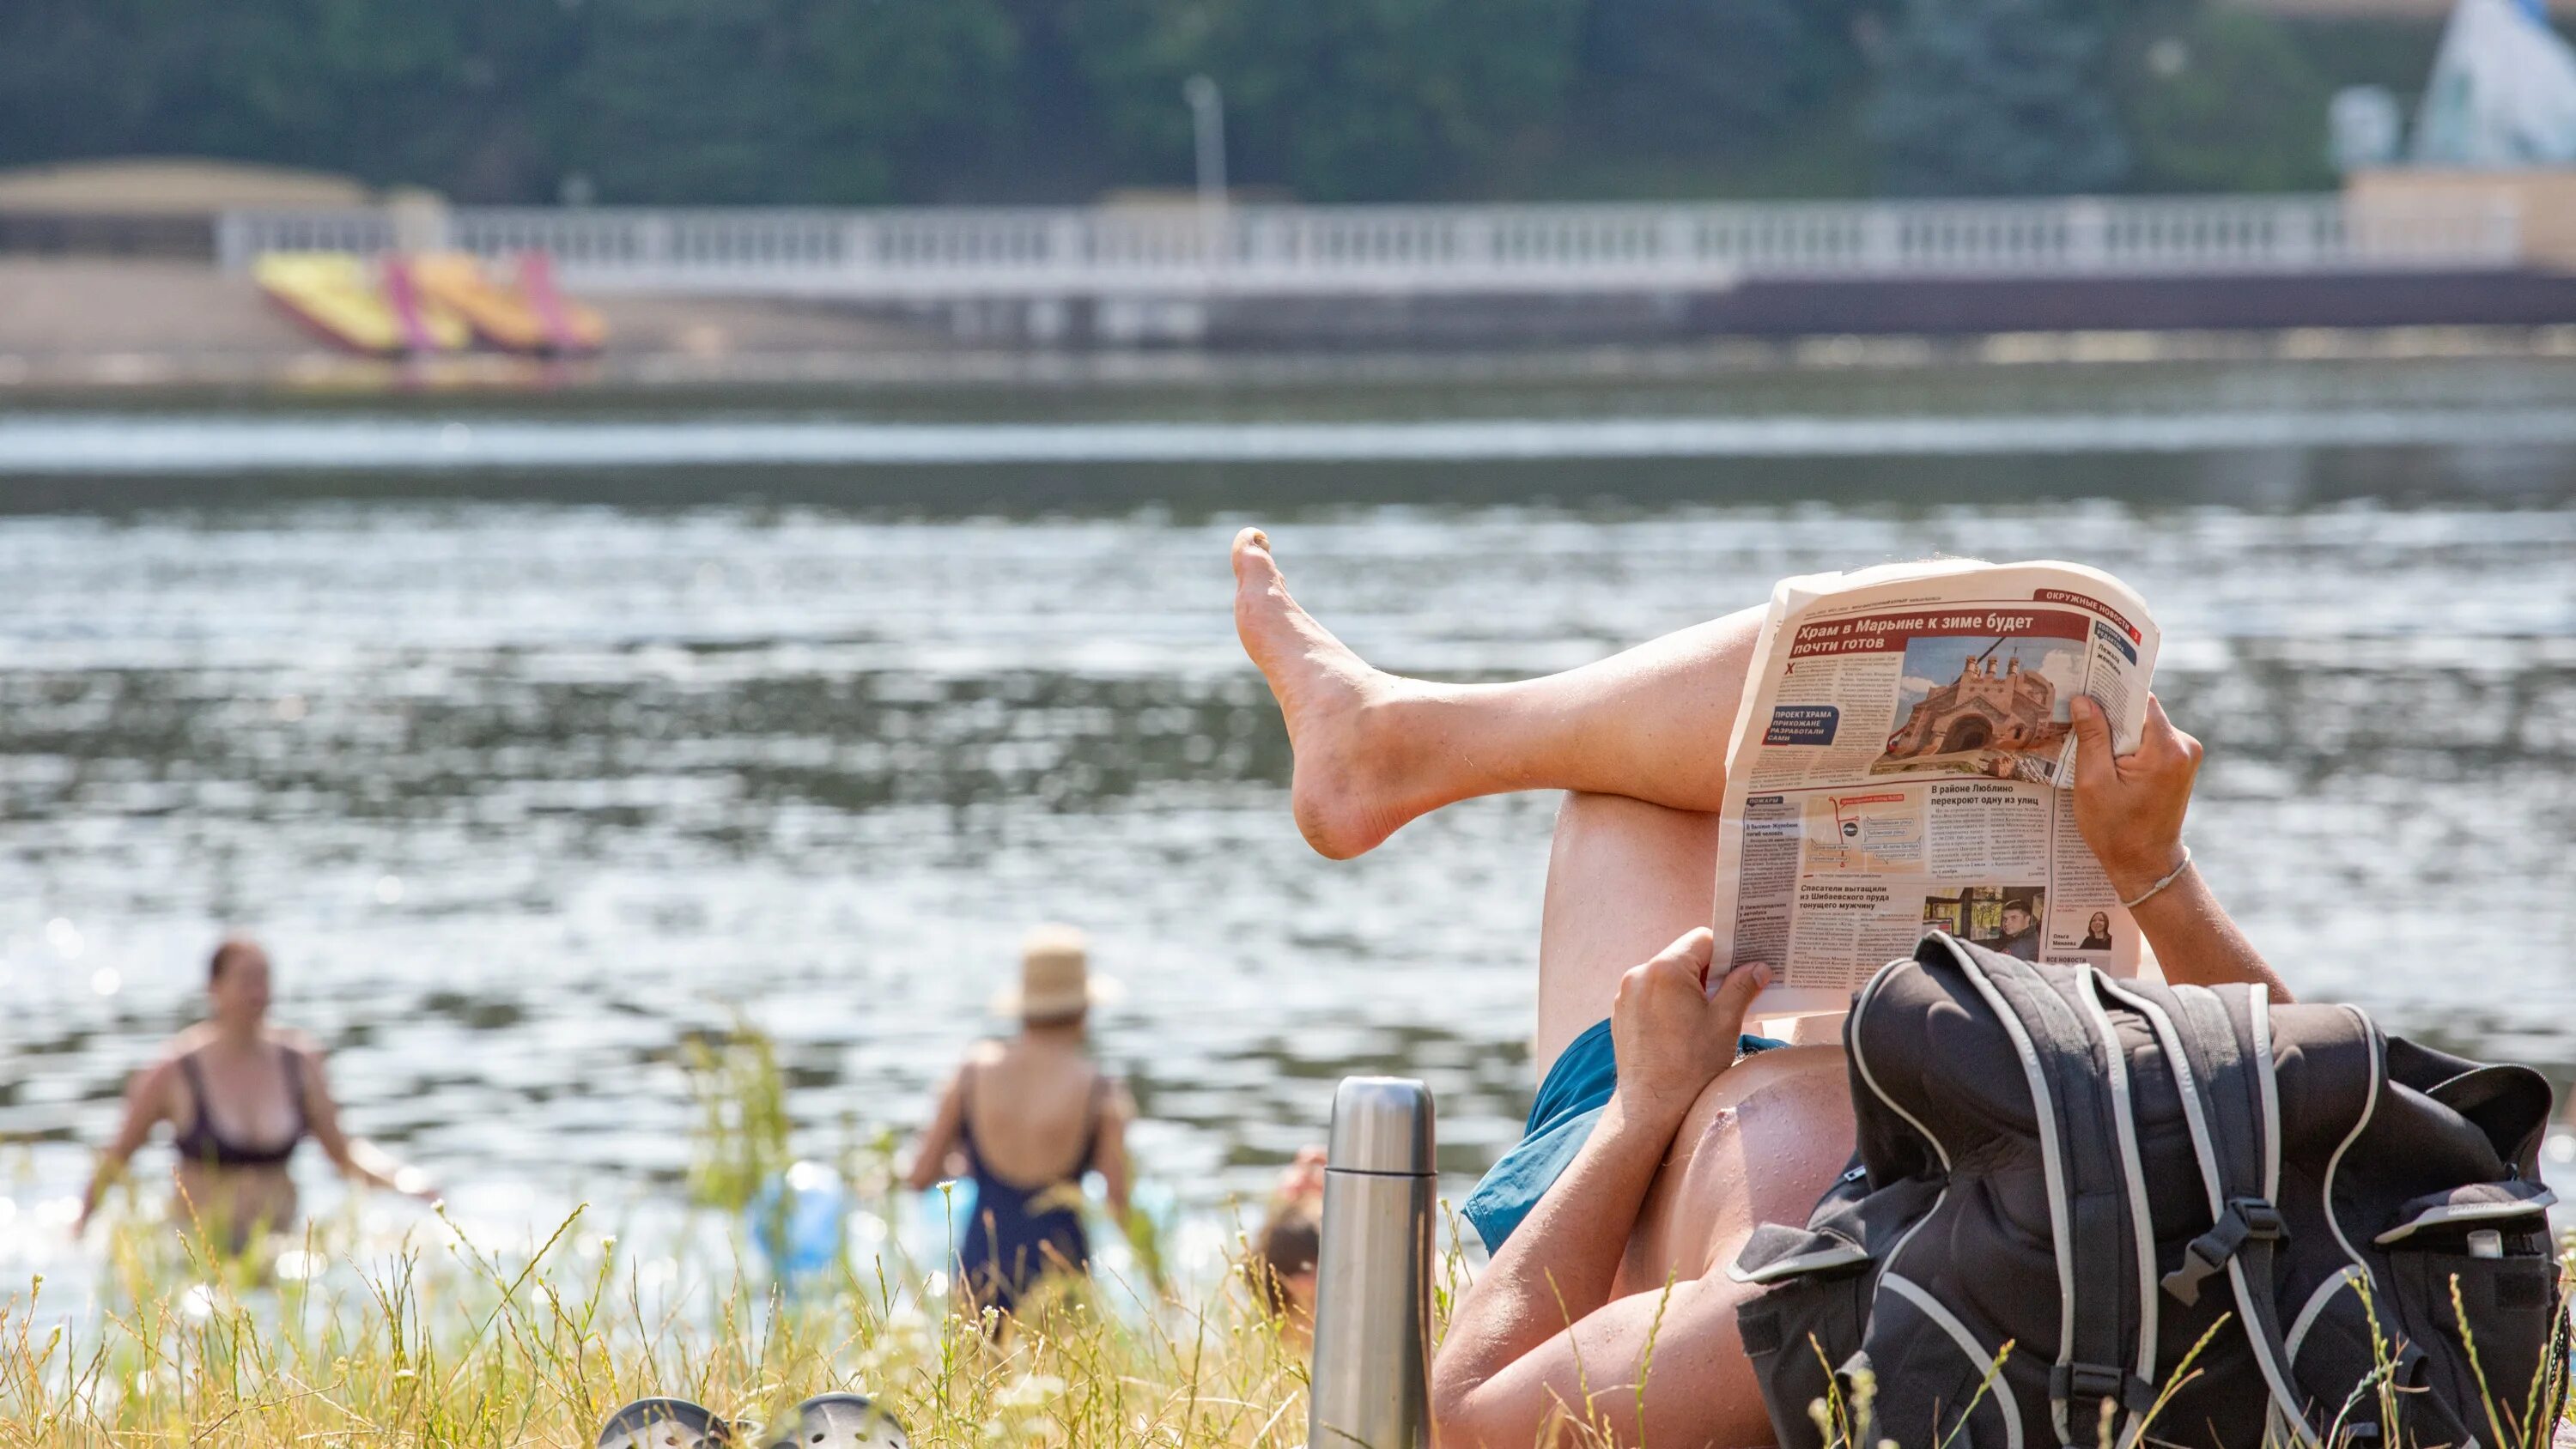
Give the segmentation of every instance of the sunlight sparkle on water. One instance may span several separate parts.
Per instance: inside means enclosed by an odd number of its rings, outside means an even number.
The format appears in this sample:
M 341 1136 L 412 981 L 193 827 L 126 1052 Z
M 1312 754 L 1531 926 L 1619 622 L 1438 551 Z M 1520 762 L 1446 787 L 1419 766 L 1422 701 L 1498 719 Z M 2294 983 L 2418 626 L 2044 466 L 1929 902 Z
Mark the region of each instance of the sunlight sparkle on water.
M 2390 1030 L 2576 1077 L 2576 980 L 2532 946 L 2571 938 L 2576 897 L 2576 359 L 2476 366 L 1855 372 L 1497 393 L 1044 405 L 1006 427 L 952 401 L 725 413 L 387 401 L 379 417 L 330 410 L 0 418 L 0 567 L 17 587 L 0 623 L 0 977 L 21 1091 L 0 1096 L 9 1261 L 84 1293 L 95 1263 L 65 1232 L 130 1077 L 199 1006 L 206 948 L 245 929 L 275 953 L 278 1024 L 322 1040 L 347 1122 L 425 1168 L 479 1236 L 509 1242 L 592 1201 L 638 1256 L 684 1208 L 693 1112 L 678 1046 L 736 1009 L 774 1035 L 798 1153 L 829 1162 L 847 1132 L 908 1134 L 926 1118 L 1035 919 L 1081 923 L 1128 996 L 1092 1023 L 1101 1058 L 1149 1103 L 1130 1144 L 1146 1179 L 1181 1200 L 1172 1258 L 1223 1247 L 1299 1145 L 1321 1140 L 1336 1075 L 1399 1070 L 1439 1093 L 1443 1192 L 1458 1194 L 1521 1129 L 1552 796 L 1484 798 L 1418 822 L 1360 862 L 1324 862 L 1297 836 L 1277 705 L 1235 640 L 1224 557 L 1236 527 L 1266 524 L 1301 598 L 1367 658 L 1405 673 L 1481 682 L 1567 669 L 1759 599 L 1784 574 L 1941 552 L 2107 562 L 2151 600 L 2167 635 L 2158 692 L 2210 750 L 2192 808 L 2195 851 L 2302 997 L 2356 1001 Z M 947 1219 L 908 1204 L 891 1228 L 854 1212 L 851 1238 L 936 1241 Z M 342 1196 L 310 1150 L 296 1168 L 320 1211 Z M 390 1236 L 428 1209 L 378 1198 Z M 2576 1135 L 2549 1144 L 2552 1175 L 2576 1171 Z

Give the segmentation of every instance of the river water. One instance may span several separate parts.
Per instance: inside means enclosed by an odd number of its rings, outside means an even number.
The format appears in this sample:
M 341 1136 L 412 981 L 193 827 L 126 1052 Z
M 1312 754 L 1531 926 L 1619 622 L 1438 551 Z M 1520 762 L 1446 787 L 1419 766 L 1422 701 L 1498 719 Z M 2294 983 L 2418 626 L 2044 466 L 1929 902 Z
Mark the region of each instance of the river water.
M 1230 631 L 1225 545 L 1240 524 L 1267 524 L 1301 597 L 1369 658 L 1404 672 L 1491 679 L 1560 669 L 1760 598 L 1780 575 L 1943 551 L 2095 562 L 2139 588 L 2167 631 L 2160 690 L 2210 749 L 2190 835 L 2211 880 L 2301 992 L 2363 1002 L 2398 1031 L 2576 1072 L 2576 364 L 2519 361 L 1949 369 L 1813 369 L 1684 378 L 823 396 L 25 408 L 0 416 L 0 1130 L 0 1269 L 77 1271 L 60 1224 L 127 1074 L 193 1015 L 207 947 L 226 926 L 256 931 L 278 960 L 279 1018 L 321 1038 L 350 1123 L 427 1166 L 468 1209 L 505 1223 L 571 1202 L 675 1200 L 688 1153 L 681 1042 L 740 1013 L 776 1035 L 808 1144 L 920 1121 L 1033 921 L 1079 922 L 1127 993 L 1096 1035 L 1142 1105 L 1138 1157 L 1187 1204 L 1258 1190 L 1298 1144 L 1320 1139 L 1333 1080 L 1360 1069 L 1425 1076 L 1439 1094 L 1442 1164 L 1462 1184 L 1513 1137 L 1528 1100 L 1533 946 L 1553 798 L 1481 800 L 1418 823 L 1357 863 L 1313 857 L 1288 821 L 1285 737 Z

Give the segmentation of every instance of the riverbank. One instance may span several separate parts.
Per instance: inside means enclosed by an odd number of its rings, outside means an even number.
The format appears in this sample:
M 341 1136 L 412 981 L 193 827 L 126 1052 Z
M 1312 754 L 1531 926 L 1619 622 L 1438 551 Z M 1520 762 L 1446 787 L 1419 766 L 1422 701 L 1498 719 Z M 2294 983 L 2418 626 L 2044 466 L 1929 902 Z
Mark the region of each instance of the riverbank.
M 96 1303 L 76 1310 L 42 1287 L 0 1293 L 0 1449 L 85 1443 L 586 1445 L 618 1405 L 653 1395 L 700 1402 L 767 1442 L 803 1397 L 855 1390 L 889 1408 L 922 1446 L 1156 1445 L 1160 1449 L 1291 1449 L 1305 1441 L 1303 1354 L 1223 1280 L 1180 1299 L 1105 1281 L 1077 1300 L 1035 1302 L 1006 1344 L 990 1344 L 975 1320 L 948 1311 L 944 1276 L 899 1255 L 854 1253 L 784 1296 L 714 1253 L 628 1240 L 586 1211 L 514 1245 L 478 1241 L 442 1219 L 391 1243 L 361 1240 L 347 1220 L 321 1223 L 263 1265 L 207 1261 L 158 1224 L 133 1223 L 110 1242 L 111 1281 Z
M 649 392 L 778 388 L 1259 387 L 1263 385 L 1682 380 L 1757 372 L 1950 366 L 2012 368 L 2203 362 L 2231 363 L 2576 357 L 2576 325 L 2046 331 L 1715 338 L 1472 349 L 1402 346 L 1320 349 L 1081 348 L 983 344 L 938 326 L 810 300 L 612 295 L 587 298 L 608 320 L 611 340 L 601 357 L 562 362 L 479 353 L 402 362 L 355 357 L 317 342 L 242 279 L 190 262 L 0 258 L 0 397 L 106 397 L 178 389 L 362 395 L 414 392 Z
M 697 367 L 721 376 L 735 360 L 817 356 L 870 358 L 938 353 L 946 346 L 934 333 L 825 304 L 738 298 L 585 297 L 609 323 L 610 341 L 604 357 L 568 365 L 477 353 L 407 365 L 358 357 L 320 342 L 262 296 L 249 279 L 183 260 L 0 257 L 0 388 L 118 389 L 178 385 L 369 389 L 419 385 L 518 386 L 642 377 Z

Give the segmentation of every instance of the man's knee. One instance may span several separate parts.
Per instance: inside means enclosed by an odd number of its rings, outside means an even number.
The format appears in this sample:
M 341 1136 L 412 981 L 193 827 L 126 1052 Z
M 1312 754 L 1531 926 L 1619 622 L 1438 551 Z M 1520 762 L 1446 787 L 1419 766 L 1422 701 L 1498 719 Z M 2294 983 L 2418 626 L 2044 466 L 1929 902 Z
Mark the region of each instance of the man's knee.
M 1714 855 L 1718 818 L 1714 813 L 1672 809 L 1624 796 L 1570 791 L 1563 796 L 1556 825 L 1556 840 L 1560 851 L 1571 845 L 1594 845 L 1680 856 Z

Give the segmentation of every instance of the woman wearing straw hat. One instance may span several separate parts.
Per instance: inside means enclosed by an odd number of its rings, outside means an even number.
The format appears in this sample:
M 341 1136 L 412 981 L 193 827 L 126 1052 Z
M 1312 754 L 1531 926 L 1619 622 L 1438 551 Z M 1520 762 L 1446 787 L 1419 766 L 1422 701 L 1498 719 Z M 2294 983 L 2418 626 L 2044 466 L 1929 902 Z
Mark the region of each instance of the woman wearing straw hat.
M 1112 983 L 1089 975 L 1084 937 L 1070 927 L 1050 926 L 1033 931 L 1023 944 L 1020 985 L 996 996 L 995 1013 L 1021 1021 L 1016 1036 L 975 1046 L 943 1092 L 913 1162 L 909 1184 L 918 1191 L 951 1176 L 971 1175 L 977 1190 L 975 1220 L 959 1249 L 958 1288 L 974 1305 L 1009 1312 L 1042 1274 L 1085 1272 L 1090 1251 L 1082 1220 L 1082 1176 L 1092 1169 L 1102 1173 L 1114 1221 L 1127 1219 L 1131 1177 L 1123 1136 L 1134 1109 L 1122 1087 L 1089 1058 L 1085 1028 L 1088 1009 L 1109 997 Z

